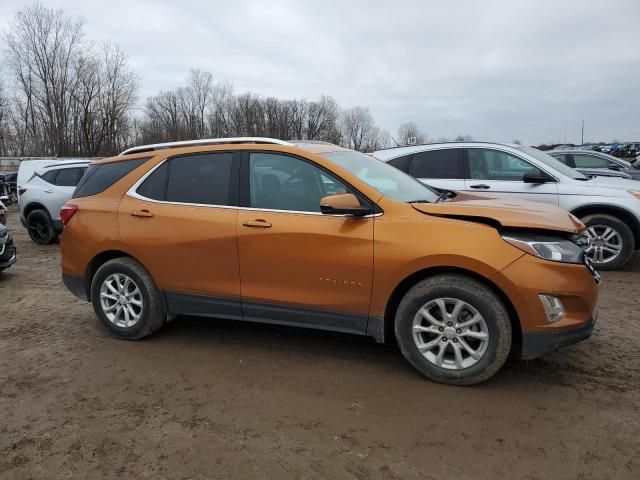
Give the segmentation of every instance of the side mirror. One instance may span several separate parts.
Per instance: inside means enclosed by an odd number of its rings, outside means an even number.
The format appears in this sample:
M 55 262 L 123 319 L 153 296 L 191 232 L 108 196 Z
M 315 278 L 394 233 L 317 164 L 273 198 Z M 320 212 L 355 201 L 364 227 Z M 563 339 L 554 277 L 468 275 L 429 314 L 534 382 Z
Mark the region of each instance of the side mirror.
M 364 216 L 372 212 L 369 207 L 363 207 L 355 195 L 348 193 L 344 194 L 339 194 L 323 197 L 320 201 L 320 209 L 323 214 L 332 215 L 341 215 Z
M 555 181 L 552 177 L 544 172 L 540 171 L 531 171 L 533 172 L 528 172 L 523 175 L 523 179 L 524 183 L 539 184 L 551 182 Z

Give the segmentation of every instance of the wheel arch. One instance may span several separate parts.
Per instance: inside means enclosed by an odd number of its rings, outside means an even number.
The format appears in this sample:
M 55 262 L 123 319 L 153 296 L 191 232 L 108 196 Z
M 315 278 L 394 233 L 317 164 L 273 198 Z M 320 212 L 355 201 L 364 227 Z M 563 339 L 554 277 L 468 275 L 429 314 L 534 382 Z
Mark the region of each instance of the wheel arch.
M 25 220 L 32 211 L 39 209 L 44 209 L 51 218 L 51 214 L 45 205 L 38 201 L 33 201 L 29 203 L 28 203 L 23 210 L 23 216 Z
M 609 215 L 617 218 L 629 226 L 633 234 L 634 240 L 634 250 L 640 249 L 640 222 L 634 214 L 622 207 L 604 204 L 591 204 L 577 207 L 570 211 L 575 217 L 582 218 L 586 216 L 600 214 Z
M 385 343 L 395 338 L 394 328 L 396 311 L 404 295 L 417 283 L 427 278 L 440 274 L 457 274 L 464 275 L 482 283 L 492 290 L 500 299 L 506 307 L 512 328 L 512 345 L 519 347 L 522 341 L 522 331 L 518 314 L 513 304 L 507 295 L 497 284 L 486 277 L 473 271 L 458 267 L 446 266 L 440 266 L 422 269 L 411 274 L 401 281 L 394 289 L 385 307 L 384 320 L 384 335 Z
M 114 249 L 106 250 L 96 255 L 89 261 L 85 270 L 85 290 L 88 300 L 91 301 L 91 285 L 95 274 L 100 267 L 105 263 L 116 258 L 127 257 L 132 259 L 139 263 L 144 268 L 149 271 L 147 267 L 137 258 L 132 254 L 122 250 Z

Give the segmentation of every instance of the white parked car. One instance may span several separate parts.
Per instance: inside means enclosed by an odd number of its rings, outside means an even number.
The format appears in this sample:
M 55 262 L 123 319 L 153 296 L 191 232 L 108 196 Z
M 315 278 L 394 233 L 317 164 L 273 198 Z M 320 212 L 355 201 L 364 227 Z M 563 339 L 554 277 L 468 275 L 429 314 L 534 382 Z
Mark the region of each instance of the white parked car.
M 65 161 L 42 166 L 35 169 L 31 177 L 26 181 L 20 177 L 21 163 L 18 178 L 18 186 L 20 218 L 22 223 L 27 229 L 30 237 L 35 243 L 44 245 L 54 242 L 62 231 L 63 226 L 59 216 L 60 208 L 69 200 L 88 167 L 89 161 Z
M 592 242 L 586 252 L 597 267 L 604 270 L 620 269 L 636 250 L 640 249 L 640 181 L 601 177 L 588 177 L 538 149 L 519 145 L 476 142 L 455 142 L 392 148 L 376 151 L 373 156 L 389 163 L 437 189 L 476 193 L 483 192 L 493 197 L 516 196 L 530 201 L 548 203 L 558 206 L 572 213 L 588 226 L 587 234 Z

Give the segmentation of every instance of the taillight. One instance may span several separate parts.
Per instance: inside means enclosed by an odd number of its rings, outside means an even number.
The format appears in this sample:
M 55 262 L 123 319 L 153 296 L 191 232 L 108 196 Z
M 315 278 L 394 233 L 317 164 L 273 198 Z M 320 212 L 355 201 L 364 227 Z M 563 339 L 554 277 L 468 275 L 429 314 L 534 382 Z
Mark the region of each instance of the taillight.
M 25 187 L 21 187 L 19 188 L 18 189 L 18 193 L 19 195 L 23 195 L 27 190 Z
M 68 225 L 67 224 L 75 214 L 78 210 L 78 206 L 73 204 L 65 204 L 60 211 L 60 218 L 63 224 L 64 225 Z

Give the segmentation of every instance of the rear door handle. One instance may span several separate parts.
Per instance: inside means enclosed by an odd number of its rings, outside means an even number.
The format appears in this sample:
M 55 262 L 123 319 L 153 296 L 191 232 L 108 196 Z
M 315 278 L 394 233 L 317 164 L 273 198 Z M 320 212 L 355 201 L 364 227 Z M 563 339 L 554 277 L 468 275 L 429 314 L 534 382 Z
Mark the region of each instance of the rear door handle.
M 485 184 L 477 184 L 475 185 L 471 185 L 470 188 L 477 189 L 490 189 L 490 186 Z
M 257 228 L 271 228 L 272 224 L 264 220 L 260 219 L 255 219 L 257 220 L 252 220 L 243 222 L 243 225 L 248 227 Z
M 132 216 L 139 217 L 147 218 L 149 217 L 153 217 L 153 213 L 148 210 L 144 209 L 137 211 L 132 211 L 131 214 Z
M 45 189 L 44 192 L 47 193 L 53 193 L 53 190 L 49 189 Z

